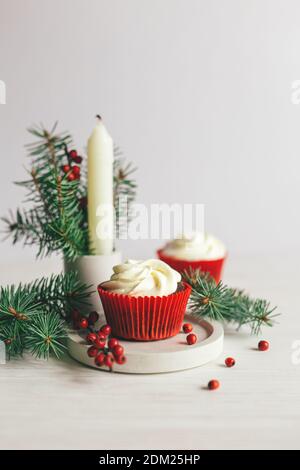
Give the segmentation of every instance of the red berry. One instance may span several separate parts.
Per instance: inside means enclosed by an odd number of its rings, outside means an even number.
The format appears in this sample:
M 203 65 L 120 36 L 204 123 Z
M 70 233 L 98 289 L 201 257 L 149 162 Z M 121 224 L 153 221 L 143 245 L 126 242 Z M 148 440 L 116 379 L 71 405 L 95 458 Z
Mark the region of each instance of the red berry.
M 186 342 L 187 340 L 188 345 L 192 345 L 196 343 L 197 341 L 197 337 L 196 335 L 191 333 L 192 334 L 189 334 L 186 338 Z
M 82 329 L 86 329 L 88 326 L 88 320 L 85 318 L 81 318 L 80 321 L 80 326 Z
M 214 390 L 218 388 L 219 388 L 220 384 L 218 380 L 214 379 L 210 381 L 209 381 L 208 385 L 208 389 L 210 390 Z
M 105 361 L 105 359 L 106 355 L 102 352 L 98 354 L 95 358 L 95 364 L 100 367 L 104 365 Z
M 73 172 L 72 172 L 70 173 L 69 173 L 67 177 L 68 181 L 73 181 L 78 178 L 77 177 Z
M 95 346 L 99 349 L 104 349 L 106 344 L 106 340 L 99 339 L 98 335 L 97 338 L 94 343 Z
M 71 168 L 70 169 L 70 165 L 64 165 L 63 164 L 62 169 L 64 173 L 68 173 L 69 172 Z
M 113 350 L 114 347 L 119 344 L 117 339 L 115 338 L 111 338 L 110 340 L 109 338 L 108 345 L 109 349 L 112 350 Z
M 69 152 L 69 156 L 71 159 L 75 159 L 77 156 L 77 152 L 76 150 L 72 150 Z
M 97 338 L 97 335 L 95 333 L 91 332 L 87 335 L 87 338 L 86 338 L 88 342 L 88 343 L 92 344 L 96 342 Z
M 88 319 L 89 323 L 93 325 L 94 324 L 98 321 L 99 317 L 98 313 L 95 311 L 91 311 L 93 312 L 90 312 Z
M 106 341 L 107 338 L 106 337 L 100 330 L 97 332 L 98 339 L 101 341 Z
M 100 332 L 106 336 L 106 337 L 110 335 L 111 333 L 111 328 L 110 326 L 106 324 L 107 325 L 102 326 L 100 330 Z
M 116 363 L 122 365 L 126 363 L 126 357 L 124 356 L 119 356 L 115 357 L 115 359 Z
M 75 175 L 76 176 L 80 175 L 80 167 L 76 165 L 72 166 L 72 171 Z
M 188 323 L 184 323 L 182 328 L 183 328 L 184 333 L 186 333 L 186 334 L 191 332 L 193 329 L 193 328 L 192 324 Z
M 114 356 L 119 357 L 123 355 L 124 353 L 124 349 L 121 345 L 117 344 L 113 349 L 113 352 Z
M 87 353 L 89 357 L 96 357 L 98 353 L 98 349 L 94 346 L 90 346 L 92 347 L 89 347 Z
M 225 359 L 225 365 L 228 367 L 233 367 L 235 364 L 235 359 L 231 357 L 229 357 Z
M 258 349 L 261 351 L 265 351 L 269 349 L 269 343 L 267 341 L 263 340 L 261 340 L 258 344 Z
M 112 369 L 114 360 L 113 356 L 111 354 L 107 354 L 105 357 L 104 362 L 105 365 L 111 369 Z
M 73 159 L 75 163 L 80 164 L 82 163 L 82 157 L 81 156 L 77 156 L 74 158 Z

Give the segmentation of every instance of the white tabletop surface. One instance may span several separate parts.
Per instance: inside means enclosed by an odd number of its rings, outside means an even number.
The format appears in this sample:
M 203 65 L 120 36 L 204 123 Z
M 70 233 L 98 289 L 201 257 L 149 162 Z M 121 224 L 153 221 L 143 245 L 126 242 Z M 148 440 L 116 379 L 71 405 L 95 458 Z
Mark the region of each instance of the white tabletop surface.
M 292 363 L 293 341 L 300 340 L 299 291 L 296 286 L 298 274 L 292 259 L 284 264 L 276 257 L 237 256 L 229 258 L 224 281 L 236 286 L 247 288 L 250 293 L 270 299 L 283 314 L 274 328 L 265 330 L 258 338 L 249 335 L 247 330 L 238 333 L 233 330 L 226 331 L 224 352 L 219 359 L 207 365 L 191 370 L 176 373 L 153 375 L 128 375 L 102 372 L 84 367 L 67 357 L 63 360 L 37 361 L 29 357 L 12 361 L 0 366 L 0 448 L 5 449 L 203 449 L 300 448 L 300 366 Z M 32 261 L 26 264 L 0 266 L 0 284 L 21 280 L 28 280 L 61 269 L 55 259 L 39 263 Z M 258 339 L 270 340 L 271 349 L 265 353 L 255 350 Z M 216 377 L 221 383 L 220 389 L 212 392 L 205 389 L 207 382 Z M 229 369 L 224 367 L 223 362 L 226 356 L 236 357 L 236 367 Z

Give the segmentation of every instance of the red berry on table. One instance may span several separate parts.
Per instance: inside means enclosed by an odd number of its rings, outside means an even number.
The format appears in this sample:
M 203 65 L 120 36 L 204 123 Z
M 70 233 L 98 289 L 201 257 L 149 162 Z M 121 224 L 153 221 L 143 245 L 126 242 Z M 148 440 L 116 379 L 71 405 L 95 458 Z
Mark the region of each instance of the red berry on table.
M 82 163 L 82 157 L 81 156 L 77 156 L 74 158 L 73 159 L 75 163 L 80 164 Z
M 85 318 L 81 318 L 80 321 L 80 326 L 82 329 L 86 329 L 88 326 L 88 320 Z
M 220 382 L 218 380 L 214 379 L 210 381 L 209 381 L 208 385 L 208 389 L 211 390 L 215 390 L 219 388 L 220 384 Z
M 106 355 L 102 352 L 98 354 L 95 358 L 95 364 L 100 367 L 104 365 L 105 361 L 105 359 Z
M 114 356 L 119 357 L 123 355 L 124 353 L 124 349 L 121 345 L 117 345 L 113 348 L 113 352 Z
M 264 340 L 261 340 L 258 344 L 258 349 L 261 351 L 267 351 L 269 348 L 269 342 Z
M 105 365 L 111 369 L 112 369 L 114 360 L 113 356 L 111 354 L 107 354 L 105 357 L 104 361 L 104 365 Z
M 110 335 L 111 333 L 111 328 L 110 326 L 106 324 L 107 325 L 102 326 L 100 330 L 100 332 L 106 336 L 106 337 Z
M 89 315 L 88 320 L 90 324 L 94 324 L 98 321 L 99 317 L 98 313 L 95 311 L 91 311 Z
M 76 150 L 72 150 L 69 152 L 69 156 L 71 159 L 75 159 L 77 156 L 77 152 Z
M 122 365 L 126 363 L 126 357 L 124 356 L 116 356 L 115 359 L 116 363 Z
M 80 175 L 80 167 L 76 165 L 72 166 L 72 171 L 75 175 L 76 176 Z
M 109 349 L 112 350 L 113 350 L 114 347 L 119 344 L 117 339 L 115 338 L 111 338 L 110 340 L 109 338 L 108 345 Z
M 187 334 L 188 333 L 192 333 L 190 332 L 194 329 L 193 328 L 192 324 L 188 323 L 184 323 L 182 329 L 183 327 L 183 332 Z
M 88 343 L 92 344 L 96 342 L 97 338 L 97 337 L 96 333 L 91 332 L 87 335 L 87 339 L 86 337 Z
M 70 165 L 64 165 L 63 164 L 62 169 L 64 173 L 68 173 L 71 169 Z
M 225 359 L 225 365 L 230 368 L 231 366 L 232 368 L 235 364 L 235 359 L 231 357 L 229 357 Z
M 73 172 L 72 172 L 70 173 L 69 173 L 67 177 L 68 181 L 73 181 L 78 178 L 77 177 Z
M 92 347 L 89 347 L 87 352 L 88 356 L 92 358 L 92 357 L 96 357 L 98 354 L 98 349 L 94 346 L 90 346 Z
M 197 337 L 196 335 L 191 333 L 192 334 L 189 334 L 186 338 L 186 342 L 187 340 L 188 345 L 192 345 L 196 343 L 197 341 Z

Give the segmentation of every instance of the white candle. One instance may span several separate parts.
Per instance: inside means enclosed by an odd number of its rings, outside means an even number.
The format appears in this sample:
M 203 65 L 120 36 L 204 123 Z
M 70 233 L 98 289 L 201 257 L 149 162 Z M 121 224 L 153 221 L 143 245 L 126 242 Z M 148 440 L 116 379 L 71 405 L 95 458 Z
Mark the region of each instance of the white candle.
M 88 141 L 88 219 L 90 242 L 90 246 L 94 255 L 103 255 L 112 253 L 114 241 L 114 218 L 113 195 L 113 141 L 102 121 L 101 117 L 97 117 L 97 123 Z

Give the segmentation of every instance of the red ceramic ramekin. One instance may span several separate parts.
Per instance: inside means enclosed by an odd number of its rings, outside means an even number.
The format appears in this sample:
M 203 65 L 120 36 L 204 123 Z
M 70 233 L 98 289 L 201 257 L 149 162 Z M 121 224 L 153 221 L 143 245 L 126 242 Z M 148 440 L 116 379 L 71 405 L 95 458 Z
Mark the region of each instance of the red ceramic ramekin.
M 152 296 L 136 297 L 123 294 L 113 293 L 103 289 L 99 284 L 98 290 L 103 307 L 107 322 L 111 326 L 113 335 L 121 338 L 140 341 L 161 340 L 178 334 L 181 328 L 191 288 L 187 283 L 182 282 L 176 292 L 166 296 Z
M 199 269 L 204 272 L 208 272 L 215 280 L 217 284 L 221 279 L 224 264 L 226 256 L 222 258 L 213 260 L 204 260 L 190 261 L 178 259 L 170 256 L 165 255 L 162 249 L 157 251 L 158 258 L 168 264 L 172 268 L 181 273 L 186 270 L 190 269 Z

